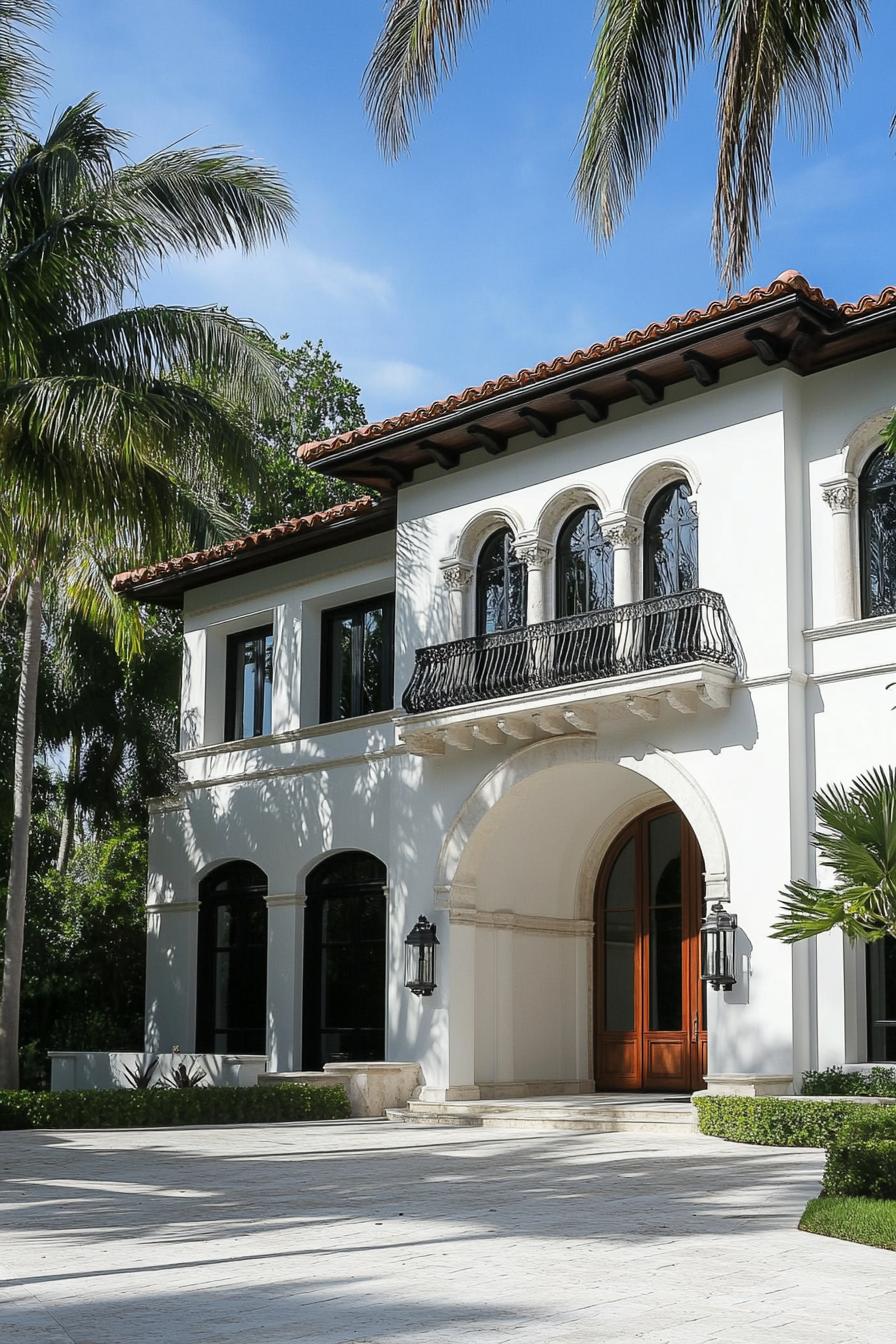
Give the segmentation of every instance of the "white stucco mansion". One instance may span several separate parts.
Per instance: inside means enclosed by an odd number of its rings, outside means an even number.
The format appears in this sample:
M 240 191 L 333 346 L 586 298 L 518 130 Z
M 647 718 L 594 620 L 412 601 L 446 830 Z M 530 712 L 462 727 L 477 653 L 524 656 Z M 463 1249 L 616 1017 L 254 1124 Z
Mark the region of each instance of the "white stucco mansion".
M 179 790 L 153 804 L 148 888 L 147 1049 L 266 1055 L 271 1071 L 313 1069 L 337 1060 L 418 1061 L 429 1100 L 600 1090 L 690 1091 L 712 1084 L 785 1091 L 806 1067 L 896 1058 L 896 957 L 879 944 L 869 955 L 834 934 L 791 949 L 768 936 L 785 882 L 813 874 L 812 791 L 893 759 L 896 658 L 896 466 L 880 446 L 896 395 L 896 289 L 841 306 L 789 271 L 768 286 L 300 450 L 320 470 L 378 493 L 210 550 L 118 577 L 117 586 L 142 602 L 182 606 L 185 633 Z M 716 992 L 701 979 L 700 921 L 718 903 L 737 916 L 733 987 Z M 432 994 L 407 989 L 405 938 L 423 914 L 438 930 Z

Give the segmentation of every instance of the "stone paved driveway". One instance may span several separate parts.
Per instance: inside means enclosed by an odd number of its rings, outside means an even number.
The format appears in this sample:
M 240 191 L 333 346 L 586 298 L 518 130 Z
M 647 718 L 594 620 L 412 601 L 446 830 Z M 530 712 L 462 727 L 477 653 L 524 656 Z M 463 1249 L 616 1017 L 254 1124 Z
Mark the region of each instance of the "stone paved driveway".
M 313 1125 L 178 1130 L 0 1134 L 3 1206 L 0 1215 L 0 1340 L 6 1344 L 209 1344 L 221 1341 L 325 1341 L 474 1342 L 702 1344 L 706 1341 L 896 1341 L 896 1255 L 799 1234 L 795 1225 L 803 1204 L 816 1190 L 822 1160 L 816 1152 L 742 1148 L 703 1138 L 399 1128 L 371 1121 Z

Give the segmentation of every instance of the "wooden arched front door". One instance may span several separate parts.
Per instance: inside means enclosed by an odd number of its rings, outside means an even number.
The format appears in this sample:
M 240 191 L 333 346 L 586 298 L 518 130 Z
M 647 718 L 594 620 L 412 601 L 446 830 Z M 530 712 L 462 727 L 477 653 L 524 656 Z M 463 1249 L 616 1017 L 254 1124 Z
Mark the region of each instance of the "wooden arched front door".
M 702 1086 L 706 1067 L 705 997 L 700 979 L 699 933 L 703 904 L 703 860 L 695 837 L 683 814 L 672 804 L 644 812 L 619 835 L 602 866 L 595 894 L 594 983 L 594 1063 L 597 1090 L 689 1091 Z

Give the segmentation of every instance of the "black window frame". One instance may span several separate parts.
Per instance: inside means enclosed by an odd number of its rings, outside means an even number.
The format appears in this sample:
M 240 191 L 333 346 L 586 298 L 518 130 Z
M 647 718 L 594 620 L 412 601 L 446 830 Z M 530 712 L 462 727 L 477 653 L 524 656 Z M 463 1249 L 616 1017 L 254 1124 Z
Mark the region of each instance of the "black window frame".
M 268 882 L 265 873 L 255 864 L 248 861 L 233 861 L 214 868 L 199 884 L 196 998 L 196 1050 L 214 1054 L 267 1054 L 267 961 L 268 917 L 267 904 Z M 218 926 L 218 913 L 223 907 L 228 909 L 239 933 L 245 933 L 251 913 L 261 915 L 262 934 L 256 942 L 247 942 L 241 937 L 221 941 Z M 222 965 L 228 967 L 224 983 L 228 987 L 224 1022 L 219 1020 Z M 244 1015 L 235 1022 L 230 1021 L 233 985 L 239 990 L 238 1006 Z M 247 1003 L 247 991 L 254 1002 Z
M 395 603 L 394 593 L 385 593 L 366 599 L 323 610 L 321 614 L 321 659 L 320 722 L 330 723 L 386 711 L 394 708 L 394 625 Z M 383 609 L 383 627 L 386 634 L 380 681 L 381 703 L 374 709 L 363 709 L 361 702 L 363 683 L 363 647 L 364 617 L 374 609 Z M 352 663 L 350 712 L 345 715 L 338 713 L 339 690 L 336 685 L 333 651 L 333 628 L 346 620 L 349 615 L 352 619 Z
M 526 628 L 527 619 L 528 572 L 525 563 L 517 557 L 514 551 L 515 538 L 511 528 L 504 526 L 489 534 L 480 549 L 476 564 L 476 636 L 500 633 L 509 630 Z M 520 619 L 518 624 L 505 623 L 490 631 L 486 629 L 487 621 L 487 597 L 490 587 L 488 576 L 500 570 L 503 595 L 502 603 L 505 614 L 510 610 L 514 572 L 519 582 Z M 489 562 L 490 553 L 494 551 L 499 540 L 502 548 L 501 559 Z
M 271 642 L 271 669 L 270 684 L 273 697 L 273 622 L 258 626 L 235 632 L 227 636 L 226 662 L 225 717 L 224 728 L 226 741 L 238 741 L 267 735 L 271 732 L 272 724 L 264 725 L 264 691 L 267 678 L 256 676 L 254 692 L 254 706 L 253 731 L 247 733 L 245 723 L 241 721 L 242 709 L 242 697 L 237 693 L 239 650 L 252 641 L 261 649 L 262 659 L 256 658 L 256 667 L 265 663 L 264 646 L 269 638 Z M 237 731 L 238 716 L 242 731 Z
M 599 507 L 594 504 L 588 504 L 574 511 L 565 521 L 558 535 L 555 566 L 555 611 L 558 618 L 611 609 L 614 605 L 614 554 L 612 546 L 604 537 L 602 528 L 603 518 Z M 581 610 L 567 611 L 567 589 L 566 576 L 575 554 L 572 545 L 572 539 L 579 526 L 585 519 L 589 520 L 585 544 L 578 553 L 585 557 L 585 600 Z M 606 594 L 608 601 L 596 604 L 594 597 L 590 559 L 592 553 L 600 550 L 610 553 L 609 582 Z
M 872 479 L 881 464 L 888 460 L 888 449 L 883 444 L 869 456 L 859 476 L 858 487 L 859 511 L 859 543 L 861 620 L 896 614 L 896 575 L 884 573 L 884 556 L 874 556 L 872 519 L 877 510 L 887 506 L 889 495 L 896 490 L 896 484 L 885 481 L 879 484 Z M 873 601 L 872 570 L 877 572 L 878 587 L 886 590 L 877 602 Z
M 686 479 L 682 478 L 671 482 L 658 491 L 651 501 L 645 513 L 643 547 L 643 591 L 645 599 L 664 597 L 696 590 L 699 586 L 699 520 L 691 498 L 691 487 Z M 674 559 L 676 586 L 669 592 L 661 591 L 656 581 L 656 558 L 660 548 L 657 544 L 657 533 L 661 520 L 683 490 L 690 508 L 694 535 L 693 561 L 694 565 L 694 583 L 685 588 L 681 586 L 683 520 L 679 512 L 674 519 Z

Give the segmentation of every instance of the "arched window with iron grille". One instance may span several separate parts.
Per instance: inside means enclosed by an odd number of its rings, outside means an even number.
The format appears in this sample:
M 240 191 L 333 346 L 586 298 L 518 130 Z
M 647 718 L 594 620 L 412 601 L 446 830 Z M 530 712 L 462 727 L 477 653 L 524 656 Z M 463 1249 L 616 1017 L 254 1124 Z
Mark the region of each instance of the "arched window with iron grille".
M 868 460 L 859 478 L 859 520 L 862 617 L 873 617 L 896 612 L 896 459 L 882 446 Z
M 664 488 L 652 501 L 645 517 L 644 542 L 644 598 L 668 596 L 698 588 L 698 526 L 696 510 L 691 499 L 691 488 L 685 480 L 679 480 Z
M 513 546 L 513 534 L 508 527 L 492 534 L 483 545 L 478 558 L 476 573 L 476 589 L 477 635 L 484 635 L 523 626 L 526 622 L 526 566 L 516 555 Z
M 556 613 L 559 618 L 608 608 L 613 605 L 613 547 L 603 536 L 600 511 L 595 507 L 584 507 L 572 514 L 561 529 L 558 539 L 556 557 Z

